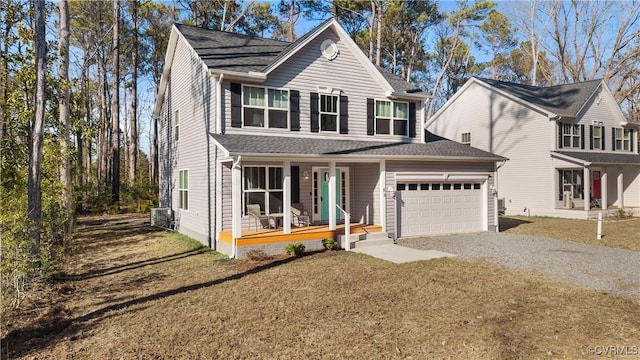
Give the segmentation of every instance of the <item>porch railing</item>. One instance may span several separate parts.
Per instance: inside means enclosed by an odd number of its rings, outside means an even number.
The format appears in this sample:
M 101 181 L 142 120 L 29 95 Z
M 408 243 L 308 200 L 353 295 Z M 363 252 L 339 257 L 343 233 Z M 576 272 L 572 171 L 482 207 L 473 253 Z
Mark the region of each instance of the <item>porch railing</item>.
M 338 209 L 344 214 L 345 224 L 344 244 L 343 247 L 346 251 L 350 251 L 350 214 L 343 209 L 338 205 L 336 204 L 337 209 Z

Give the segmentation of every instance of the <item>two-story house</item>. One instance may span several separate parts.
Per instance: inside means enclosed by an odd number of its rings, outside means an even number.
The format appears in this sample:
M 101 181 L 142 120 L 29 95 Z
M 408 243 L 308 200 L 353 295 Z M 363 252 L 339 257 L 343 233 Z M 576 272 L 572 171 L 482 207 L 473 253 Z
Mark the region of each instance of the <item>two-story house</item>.
M 363 240 L 375 233 L 392 238 L 439 233 L 495 230 L 497 221 L 494 185 L 496 163 L 505 158 L 441 138 L 425 144 L 423 107 L 428 95 L 401 79 L 372 64 L 337 22 L 330 18 L 294 43 L 210 30 L 177 24 L 172 29 L 154 113 L 160 124 L 160 206 L 173 209 L 176 229 L 229 256 L 242 257 L 251 249 L 261 249 L 269 253 L 282 253 L 288 243 L 301 241 L 310 249 L 319 248 L 323 238 L 336 238 L 347 229 Z
M 554 216 L 576 218 L 594 217 L 600 209 L 637 211 L 640 206 L 640 156 L 638 152 L 638 124 L 627 121 L 622 111 L 605 83 L 599 80 L 547 87 L 530 86 L 481 78 L 471 78 L 427 123 L 428 131 L 510 158 L 497 172 L 498 197 L 504 199 L 507 214 Z

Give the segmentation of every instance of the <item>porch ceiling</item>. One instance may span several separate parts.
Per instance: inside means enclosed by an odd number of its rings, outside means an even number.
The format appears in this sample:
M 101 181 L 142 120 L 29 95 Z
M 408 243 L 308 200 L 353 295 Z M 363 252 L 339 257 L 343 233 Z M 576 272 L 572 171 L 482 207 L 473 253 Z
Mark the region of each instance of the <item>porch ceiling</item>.
M 248 135 L 232 134 L 211 134 L 212 138 L 229 156 L 244 155 L 255 156 L 316 157 L 385 158 L 391 159 L 400 158 L 431 160 L 465 160 L 502 161 L 506 158 L 462 144 L 442 138 L 425 143 L 412 143 L 344 140 L 317 138 Z
M 614 153 L 590 152 L 554 151 L 552 155 L 558 154 L 558 155 L 575 159 L 579 162 L 586 162 L 585 166 L 594 165 L 640 165 L 640 155 L 631 153 Z

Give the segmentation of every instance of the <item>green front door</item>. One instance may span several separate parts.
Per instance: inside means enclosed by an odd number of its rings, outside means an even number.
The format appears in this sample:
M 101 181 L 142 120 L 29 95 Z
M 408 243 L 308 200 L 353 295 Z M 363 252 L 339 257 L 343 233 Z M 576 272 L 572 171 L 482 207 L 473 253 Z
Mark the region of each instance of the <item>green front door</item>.
M 328 186 L 329 176 L 328 169 L 323 167 L 320 171 L 319 181 L 320 183 L 320 200 L 321 210 L 320 214 L 321 218 L 321 221 L 329 221 L 329 190 Z M 336 169 L 336 204 L 340 205 L 341 193 L 341 173 L 340 169 Z M 341 213 L 336 207 L 336 219 L 341 219 Z

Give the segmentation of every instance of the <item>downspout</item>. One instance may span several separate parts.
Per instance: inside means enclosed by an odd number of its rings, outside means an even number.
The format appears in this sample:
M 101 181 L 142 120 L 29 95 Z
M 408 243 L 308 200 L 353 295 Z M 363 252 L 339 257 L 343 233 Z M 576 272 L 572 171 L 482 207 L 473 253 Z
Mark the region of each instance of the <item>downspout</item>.
M 499 232 L 499 220 L 498 199 L 499 190 L 498 183 L 498 169 L 499 169 L 507 162 L 504 159 L 501 163 L 497 164 L 494 173 L 495 174 L 494 179 L 494 186 L 495 190 L 494 201 L 494 217 L 496 222 L 495 229 L 496 232 Z
M 208 159 L 208 192 L 209 196 L 208 211 L 209 235 L 209 247 L 216 251 L 218 246 L 218 220 L 213 222 L 213 236 L 216 238 L 212 245 L 211 230 L 211 219 L 212 215 L 211 210 L 211 173 L 210 169 L 211 163 L 209 156 L 210 140 L 209 136 L 207 137 Z M 221 90 L 221 85 L 224 75 L 220 74 L 216 82 L 216 113 L 215 118 L 216 134 L 221 134 L 221 101 L 222 97 Z M 216 165 L 215 172 L 215 177 L 216 181 L 214 194 L 213 197 L 213 201 L 216 207 L 216 215 L 218 212 L 218 191 L 219 191 L 217 178 L 220 176 L 218 162 L 218 149 L 216 145 L 214 152 L 214 157 Z
M 237 238 L 236 236 L 232 236 L 232 253 L 230 257 L 231 258 L 235 258 L 237 253 Z M 241 160 L 241 156 L 239 154 L 237 158 L 235 161 L 234 161 L 231 168 L 233 172 L 236 167 L 240 164 Z M 232 235 L 235 235 L 235 227 L 238 225 L 234 223 L 232 225 Z M 232 206 L 232 212 L 237 212 L 237 209 L 236 209 Z M 243 220 L 241 218 L 237 220 L 239 221 Z M 232 188 L 234 185 L 236 184 L 232 184 Z M 233 198 L 232 200 L 232 204 L 233 204 Z M 233 220 L 233 215 L 232 218 Z

